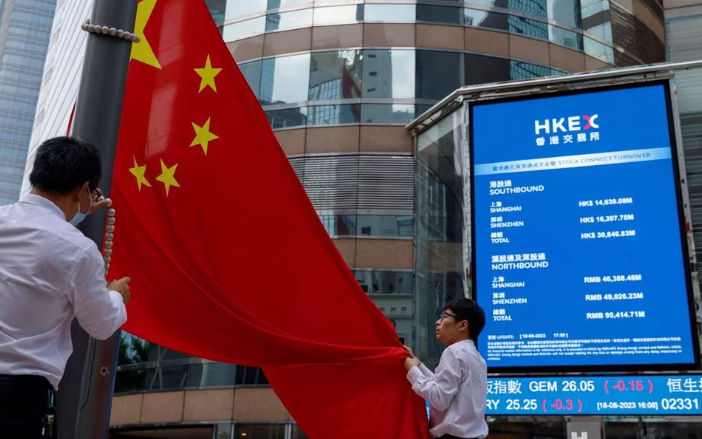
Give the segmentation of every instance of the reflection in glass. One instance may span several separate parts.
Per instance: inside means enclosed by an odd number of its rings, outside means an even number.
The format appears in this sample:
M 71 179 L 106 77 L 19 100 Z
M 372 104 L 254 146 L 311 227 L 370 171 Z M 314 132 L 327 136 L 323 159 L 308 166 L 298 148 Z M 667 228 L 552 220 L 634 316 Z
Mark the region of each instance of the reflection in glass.
M 422 4 L 417 4 L 417 11 L 416 13 L 417 21 L 446 24 L 461 24 L 463 20 L 461 16 L 463 8 L 426 5 Z
M 465 0 L 464 4 L 469 5 L 467 6 L 474 5 L 478 5 L 488 7 L 494 7 L 507 8 L 507 0 Z
M 464 78 L 462 54 L 453 52 L 447 52 L 424 50 L 416 50 L 416 98 L 432 99 L 437 100 L 441 99 L 453 91 L 461 86 Z
M 308 126 L 316 126 L 359 123 L 360 118 L 360 104 L 339 104 L 337 105 L 331 105 L 313 106 L 309 107 Z
M 268 381 L 260 368 L 256 367 L 214 362 L 188 357 L 181 354 L 182 360 L 171 360 L 162 365 L 159 361 L 155 367 L 154 362 L 142 363 L 118 366 L 115 386 L 116 392 L 155 391 L 190 388 L 199 388 L 241 385 L 267 385 Z M 160 361 L 168 361 L 164 359 Z
M 602 40 L 610 43 L 613 41 L 612 34 L 612 30 L 611 23 L 607 22 L 609 23 L 604 23 L 591 28 L 587 29 L 587 32 L 592 35 L 598 37 Z
M 411 50 L 363 50 L 364 63 L 362 84 L 363 88 L 363 97 L 382 98 L 413 98 L 415 90 L 415 52 Z
M 266 32 L 279 30 L 279 31 L 309 27 L 312 25 L 312 9 L 303 9 L 301 10 L 293 11 L 289 12 L 268 14 L 266 18 L 266 24 L 265 28 Z
M 507 0 L 507 8 L 511 10 L 518 11 L 530 15 L 538 17 L 547 17 L 547 4 L 546 0 Z
M 225 19 L 225 15 L 227 4 L 227 0 L 204 0 L 212 16 L 215 23 L 218 27 L 222 26 Z
M 339 0 L 314 0 L 314 3 L 315 7 L 324 6 L 330 4 L 337 4 L 342 2 Z M 354 4 L 360 4 L 364 2 L 364 0 L 348 0 L 343 2 L 343 3 Z
M 414 229 L 414 218 L 411 216 L 381 215 L 320 215 L 320 219 L 331 237 L 350 236 L 398 237 L 412 237 Z
M 415 118 L 419 117 L 421 115 L 427 111 L 431 108 L 431 105 L 415 105 Z
M 511 79 L 529 79 L 539 77 L 551 76 L 556 73 L 549 67 L 534 64 L 515 60 L 510 60 Z
M 312 53 L 311 57 L 310 66 L 309 100 L 326 100 L 348 98 L 357 98 L 361 96 L 361 50 L 343 50 L 341 51 Z
M 600 42 L 584 36 L 583 44 L 584 42 L 584 49 L 585 53 L 601 60 L 608 63 L 614 63 L 614 49 L 611 47 Z
M 268 5 L 267 9 L 269 10 L 284 9 L 293 7 L 301 5 L 312 5 L 314 1 L 310 0 L 268 0 Z
M 356 233 L 356 215 L 320 215 L 320 219 L 330 237 L 347 236 L 354 236 Z
M 551 20 L 568 27 L 580 29 L 582 24 L 581 15 L 581 7 L 580 2 L 571 0 L 547 0 L 548 18 Z
M 364 291 L 369 294 L 400 294 L 411 295 L 413 291 L 413 272 L 381 270 L 353 270 L 359 284 Z
M 613 42 L 612 35 L 612 20 L 609 1 L 605 0 L 581 0 L 581 11 L 582 21 L 581 25 L 583 30 L 607 42 Z M 589 44 L 585 42 L 586 47 Z
M 349 24 L 363 21 L 363 5 L 348 5 L 346 6 L 326 7 L 314 9 L 314 18 L 313 22 L 314 26 Z
M 496 30 L 508 30 L 508 23 L 506 14 L 469 9 L 464 9 L 464 23 L 466 26 L 470 26 Z
M 414 231 L 414 218 L 411 216 L 377 215 L 358 215 L 357 218 L 358 223 L 357 228 L 358 235 L 366 236 L 403 237 L 411 237 Z
M 238 65 L 239 69 L 256 97 L 259 98 L 261 77 L 261 61 L 252 61 L 254 62 L 243 63 Z
M 548 26 L 545 22 L 534 20 L 512 15 L 509 15 L 509 31 L 512 33 L 523 35 L 528 37 L 546 40 L 548 39 Z
M 362 123 L 375 124 L 397 124 L 406 125 L 414 119 L 415 111 L 414 105 L 404 104 L 363 104 L 362 107 L 361 119 Z
M 267 0 L 248 0 L 244 1 L 234 0 L 228 0 L 227 3 L 225 13 L 225 20 L 232 20 L 249 15 L 266 12 L 267 7 Z
M 307 107 L 295 107 L 283 109 L 264 111 L 268 119 L 272 129 L 277 129 L 299 127 L 304 127 L 307 123 Z
M 551 25 L 549 25 L 549 40 L 556 44 L 582 51 L 583 49 L 583 38 L 582 34 Z
M 464 165 L 460 146 L 463 132 L 460 121 L 461 109 L 446 117 L 419 136 L 415 177 L 415 219 L 416 223 L 415 248 L 415 311 L 416 337 L 415 352 L 430 368 L 437 364 L 442 350 L 434 338 L 434 323 L 447 299 L 454 297 L 464 297 L 466 291 L 464 266 L 469 260 L 464 261 L 462 244 L 464 232 L 463 227 L 464 206 L 462 180 Z
M 592 19 L 599 15 L 605 15 L 601 13 L 609 10 L 609 0 L 580 0 L 581 11 L 581 15 L 584 22 L 585 19 Z M 587 29 L 587 25 L 583 27 Z
M 265 22 L 266 18 L 264 16 L 236 23 L 225 25 L 222 33 L 224 41 L 228 42 L 251 37 L 256 35 L 263 34 L 265 30 Z
M 416 8 L 414 4 L 366 4 L 364 7 L 364 22 L 414 22 L 416 18 Z
M 262 104 L 289 103 L 303 102 L 307 100 L 307 92 L 309 80 L 310 53 L 296 55 L 263 60 L 262 66 L 260 99 Z
M 510 80 L 510 63 L 509 59 L 479 55 L 465 54 L 466 85 L 470 85 L 503 81 Z

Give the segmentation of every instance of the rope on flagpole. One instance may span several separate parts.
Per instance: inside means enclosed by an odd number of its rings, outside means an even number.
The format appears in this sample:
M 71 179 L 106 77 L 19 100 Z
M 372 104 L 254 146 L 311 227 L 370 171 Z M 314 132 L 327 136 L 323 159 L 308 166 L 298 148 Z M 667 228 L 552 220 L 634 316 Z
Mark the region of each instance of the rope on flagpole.
M 97 25 L 90 23 L 90 19 L 88 19 L 81 25 L 81 29 L 89 33 L 107 35 L 114 36 L 118 38 L 124 39 L 131 42 L 140 42 L 140 37 L 133 33 L 112 27 Z
M 108 205 L 105 229 L 104 244 L 103 258 L 105 263 L 105 276 L 109 273 L 112 251 L 113 253 L 113 243 L 115 227 L 115 218 L 116 210 L 110 206 L 112 205 L 111 199 Z

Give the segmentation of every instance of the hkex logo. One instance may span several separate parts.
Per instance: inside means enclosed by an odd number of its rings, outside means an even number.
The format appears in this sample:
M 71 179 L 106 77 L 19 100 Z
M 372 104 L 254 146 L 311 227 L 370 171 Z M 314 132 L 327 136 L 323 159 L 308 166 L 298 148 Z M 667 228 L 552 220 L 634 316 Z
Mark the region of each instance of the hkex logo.
M 584 130 L 588 130 L 592 128 L 599 129 L 599 125 L 597 121 L 598 114 L 592 114 L 594 115 L 575 116 L 556 118 L 542 120 L 535 120 L 535 135 L 546 134 L 556 134 L 560 132 L 564 133 L 573 132 Z

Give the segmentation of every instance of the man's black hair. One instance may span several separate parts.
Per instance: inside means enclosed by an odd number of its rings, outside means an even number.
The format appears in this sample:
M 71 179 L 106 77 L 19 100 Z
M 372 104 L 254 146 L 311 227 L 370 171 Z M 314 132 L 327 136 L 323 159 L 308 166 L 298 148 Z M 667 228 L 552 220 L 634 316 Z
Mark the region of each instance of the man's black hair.
M 477 339 L 485 325 L 485 315 L 483 310 L 475 301 L 464 298 L 455 298 L 448 301 L 444 306 L 444 310 L 450 309 L 456 315 L 455 320 L 458 321 L 467 320 L 470 337 L 473 341 L 477 343 Z
M 91 191 L 97 187 L 101 177 L 101 160 L 97 148 L 90 143 L 71 137 L 56 137 L 47 140 L 39 146 L 32 171 L 29 178 L 30 183 L 35 187 L 46 192 L 62 195 L 66 195 L 87 181 Z

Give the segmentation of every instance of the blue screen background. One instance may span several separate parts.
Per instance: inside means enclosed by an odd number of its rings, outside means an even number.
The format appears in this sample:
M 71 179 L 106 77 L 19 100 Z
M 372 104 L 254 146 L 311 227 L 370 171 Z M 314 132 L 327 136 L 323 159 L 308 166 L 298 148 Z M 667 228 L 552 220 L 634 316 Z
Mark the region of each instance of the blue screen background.
M 685 271 L 669 129 L 665 86 L 658 84 L 638 87 L 478 105 L 472 106 L 475 288 L 477 300 L 486 312 L 487 322 L 478 342 L 489 367 L 679 364 L 694 362 Z M 523 169 L 503 169 L 504 163 L 604 153 L 656 149 L 659 155 L 647 160 L 563 168 Z M 550 134 L 535 134 L 535 120 L 596 114 L 599 127 L 582 130 L 586 122 L 581 118 L 580 131 L 559 134 L 559 145 L 549 145 Z M 548 268 L 493 270 L 492 256 L 545 253 Z M 491 182 L 510 182 L 512 187 L 543 186 L 544 191 L 490 196 Z M 518 347 L 495 353 L 490 347 L 497 339 L 544 344 L 542 349 L 532 345 L 530 353 Z M 641 274 L 642 281 L 607 283 L 584 283 L 584 277 Z M 643 292 L 643 299 L 587 301 L 585 295 Z M 635 236 L 582 240 L 582 234 L 635 229 Z M 586 319 L 587 313 L 645 312 L 645 317 L 601 319 Z M 631 198 L 630 204 L 579 206 L 580 201 Z M 634 220 L 582 223 L 580 218 L 633 215 Z M 504 293 L 505 298 L 527 298 L 524 304 L 493 305 L 494 293 Z M 493 288 L 492 280 L 501 275 L 506 282 L 526 282 L 523 288 Z M 489 228 L 493 217 L 501 217 L 503 222 L 524 221 L 524 227 Z M 521 206 L 518 212 L 490 213 L 491 203 L 498 201 L 504 206 Z M 553 339 L 596 349 L 588 351 L 547 345 Z M 587 133 L 588 141 L 563 144 L 565 134 Z M 492 243 L 491 232 L 503 232 L 509 243 Z M 494 309 L 503 309 L 512 320 L 494 321 Z M 633 338 L 662 338 L 674 340 L 634 342 Z M 600 139 L 589 141 L 589 135 L 596 130 Z M 545 146 L 537 146 L 537 137 L 545 137 Z M 683 349 L 669 349 L 672 344 Z

